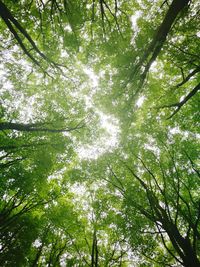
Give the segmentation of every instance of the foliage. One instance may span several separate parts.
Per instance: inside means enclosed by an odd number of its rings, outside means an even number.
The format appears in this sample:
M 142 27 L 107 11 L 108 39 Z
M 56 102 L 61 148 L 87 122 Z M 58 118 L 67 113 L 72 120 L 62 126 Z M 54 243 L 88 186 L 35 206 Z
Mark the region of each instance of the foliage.
M 1 41 L 0 74 L 0 158 L 1 182 L 0 195 L 0 266 L 20 266 L 92 266 L 175 266 L 200 267 L 200 199 L 199 195 L 200 177 L 198 166 L 200 64 L 199 58 L 200 50 L 199 1 L 195 0 L 148 1 L 90 0 L 86 1 L 64 0 L 6 1 L 0 0 L 0 37 Z

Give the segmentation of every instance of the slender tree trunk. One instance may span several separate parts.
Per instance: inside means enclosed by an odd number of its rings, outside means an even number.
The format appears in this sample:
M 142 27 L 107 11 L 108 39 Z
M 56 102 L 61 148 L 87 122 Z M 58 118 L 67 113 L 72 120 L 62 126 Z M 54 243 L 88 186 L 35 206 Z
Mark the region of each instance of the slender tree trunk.
M 93 237 L 92 249 L 91 258 L 91 267 L 98 267 L 98 252 L 97 241 L 96 230 L 94 230 Z
M 38 261 L 42 253 L 42 250 L 44 245 L 42 242 L 42 244 L 39 248 L 39 250 L 38 250 L 35 258 L 31 266 L 32 267 L 37 267 L 38 265 Z

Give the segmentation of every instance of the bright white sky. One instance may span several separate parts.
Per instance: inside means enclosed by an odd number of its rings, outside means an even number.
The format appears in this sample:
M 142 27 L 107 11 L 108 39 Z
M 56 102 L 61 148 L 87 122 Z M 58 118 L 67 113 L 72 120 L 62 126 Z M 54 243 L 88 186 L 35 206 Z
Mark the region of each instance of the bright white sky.
M 91 89 L 89 94 L 82 94 L 84 98 L 86 106 L 89 110 L 91 107 L 100 118 L 100 126 L 102 129 L 102 135 L 94 141 L 94 143 L 83 146 L 81 143 L 77 150 L 80 158 L 89 159 L 96 159 L 101 155 L 106 152 L 111 151 L 118 146 L 119 135 L 120 133 L 119 120 L 112 115 L 104 113 L 96 107 L 93 101 L 93 97 L 99 89 L 99 78 L 92 69 L 85 66 L 80 66 L 88 76 L 89 82 Z M 23 93 L 18 92 L 14 89 L 12 84 L 6 76 L 4 65 L 0 63 L 0 78 L 3 82 L 3 87 L 1 93 L 2 95 L 4 91 L 10 91 L 14 98 L 15 106 L 7 102 L 7 107 L 11 109 L 15 108 L 20 110 L 20 118 L 23 122 L 27 123 L 28 121 L 32 120 L 35 112 L 32 107 L 36 100 L 35 96 L 28 99 L 28 103 L 25 101 Z M 138 108 L 141 107 L 145 99 L 143 95 L 138 98 L 136 105 Z M 142 14 L 136 14 L 130 18 L 134 27 L 136 27 L 137 18 Z M 23 60 L 23 64 L 28 71 L 30 67 L 27 61 Z M 12 50 L 9 54 L 9 59 L 12 55 Z M 81 90 L 76 93 L 81 95 Z
M 111 115 L 106 114 L 104 113 L 94 106 L 93 100 L 93 96 L 98 89 L 99 82 L 98 77 L 94 72 L 92 69 L 84 67 L 84 72 L 87 74 L 90 81 L 91 87 L 92 89 L 90 95 L 88 95 L 84 97 L 86 105 L 89 108 L 93 107 L 94 111 L 99 115 L 100 119 L 100 127 L 104 130 L 104 134 L 97 139 L 93 144 L 83 146 L 82 144 L 78 149 L 78 154 L 80 158 L 87 159 L 96 159 L 101 155 L 106 152 L 110 151 L 117 147 L 118 143 L 118 137 L 120 132 L 119 123 L 118 119 Z
M 101 155 L 106 152 L 111 151 L 118 146 L 118 141 L 120 132 L 119 123 L 118 119 L 113 116 L 106 114 L 94 107 L 93 100 L 92 101 L 93 96 L 98 88 L 99 82 L 98 77 L 91 68 L 83 67 L 85 72 L 88 76 L 91 83 L 92 91 L 90 95 L 85 96 L 85 102 L 87 107 L 89 108 L 93 107 L 98 115 L 100 116 L 101 126 L 105 131 L 105 134 L 100 137 L 99 139 L 95 140 L 95 143 L 90 145 L 84 146 L 80 146 L 78 149 L 78 153 L 80 158 L 91 159 L 96 159 Z M 139 11 L 130 17 L 132 25 L 133 33 L 133 40 L 138 31 L 137 20 L 143 13 Z M 145 95 L 141 95 L 136 102 L 136 107 L 139 108 L 142 106 L 145 99 Z
M 118 146 L 119 135 L 120 133 L 119 120 L 115 117 L 112 115 L 106 114 L 104 113 L 94 106 L 93 100 L 93 96 L 98 89 L 99 82 L 98 77 L 94 72 L 92 69 L 84 67 L 84 72 L 87 74 L 91 84 L 92 89 L 90 95 L 84 96 L 86 105 L 89 108 L 93 107 L 93 108 L 100 118 L 100 123 L 101 123 L 100 127 L 105 130 L 105 133 L 98 139 L 92 144 L 83 146 L 81 145 L 78 149 L 78 154 L 80 158 L 87 159 L 96 159 L 101 155 L 106 152 L 107 152 L 111 151 Z M 145 97 L 144 95 L 141 95 L 136 102 L 136 107 L 140 108 L 143 104 Z

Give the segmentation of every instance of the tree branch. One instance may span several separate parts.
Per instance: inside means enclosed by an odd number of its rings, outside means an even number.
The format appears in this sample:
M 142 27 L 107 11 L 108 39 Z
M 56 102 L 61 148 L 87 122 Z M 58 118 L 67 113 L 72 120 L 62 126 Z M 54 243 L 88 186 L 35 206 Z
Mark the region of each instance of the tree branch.
M 200 89 L 200 82 L 193 90 L 188 93 L 188 95 L 186 95 L 182 101 L 167 105 L 160 106 L 159 109 L 164 108 L 175 108 L 175 111 L 166 119 L 170 119 L 187 103 Z
M 0 125 L 0 131 L 7 130 L 13 130 L 25 132 L 47 132 L 56 133 L 65 132 L 69 132 L 83 128 L 85 126 L 81 122 L 76 125 L 75 127 L 67 128 L 63 128 L 55 129 L 51 128 L 39 127 L 39 124 L 34 123 L 32 124 L 14 123 L 8 122 L 1 122 Z M 44 122 L 43 124 L 45 124 Z
M 140 76 L 138 85 L 136 91 L 134 95 L 136 95 L 141 89 L 151 66 L 158 56 L 171 29 L 171 28 L 175 21 L 178 15 L 185 7 L 189 2 L 191 0 L 173 0 L 161 24 L 156 31 L 154 35 L 153 39 L 136 65 L 132 73 L 129 81 L 131 81 L 137 77 L 135 76 Z M 144 67 L 144 70 L 141 69 Z

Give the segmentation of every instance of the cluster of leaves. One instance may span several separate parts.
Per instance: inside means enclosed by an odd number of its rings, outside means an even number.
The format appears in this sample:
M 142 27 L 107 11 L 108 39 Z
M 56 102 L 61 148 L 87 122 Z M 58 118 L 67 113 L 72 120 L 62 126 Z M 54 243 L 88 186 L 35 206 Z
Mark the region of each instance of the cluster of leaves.
M 200 70 L 200 31 L 199 24 L 200 8 L 198 0 L 143 1 L 93 0 L 84 1 L 70 0 L 0 1 L 0 37 L 1 41 L 0 62 L 0 166 L 1 173 L 0 204 L 0 266 L 92 266 L 175 266 L 200 267 L 200 173 L 198 169 L 198 145 Z M 109 114 L 117 120 L 120 128 L 117 145 L 110 151 L 106 151 L 92 159 L 80 154 L 78 148 L 93 144 L 103 135 L 100 114 Z M 112 138 L 112 126 L 108 129 Z M 89 82 L 95 79 L 95 85 Z

